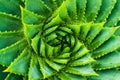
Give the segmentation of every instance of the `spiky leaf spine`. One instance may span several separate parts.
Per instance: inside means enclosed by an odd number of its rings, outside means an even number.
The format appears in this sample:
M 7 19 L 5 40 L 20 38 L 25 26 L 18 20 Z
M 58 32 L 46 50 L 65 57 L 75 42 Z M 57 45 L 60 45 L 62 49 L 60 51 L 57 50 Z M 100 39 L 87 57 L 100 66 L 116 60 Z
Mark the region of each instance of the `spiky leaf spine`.
M 120 20 L 120 0 L 18 0 L 0 0 L 0 65 L 1 63 L 0 70 L 0 80 L 42 80 L 99 80 L 118 80 L 120 77 L 120 73 L 119 69 L 120 65 L 120 49 L 119 51 L 120 45 L 120 30 L 119 26 Z

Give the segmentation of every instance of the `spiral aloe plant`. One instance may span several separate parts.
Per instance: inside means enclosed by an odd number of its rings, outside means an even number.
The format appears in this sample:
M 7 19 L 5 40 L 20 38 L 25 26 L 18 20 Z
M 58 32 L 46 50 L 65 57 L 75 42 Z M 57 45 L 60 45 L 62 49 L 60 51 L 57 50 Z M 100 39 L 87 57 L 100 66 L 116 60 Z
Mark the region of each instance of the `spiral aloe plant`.
M 120 80 L 120 73 L 119 69 L 120 65 L 120 27 L 119 29 L 120 21 L 120 0 L 0 0 L 0 66 L 0 80 Z

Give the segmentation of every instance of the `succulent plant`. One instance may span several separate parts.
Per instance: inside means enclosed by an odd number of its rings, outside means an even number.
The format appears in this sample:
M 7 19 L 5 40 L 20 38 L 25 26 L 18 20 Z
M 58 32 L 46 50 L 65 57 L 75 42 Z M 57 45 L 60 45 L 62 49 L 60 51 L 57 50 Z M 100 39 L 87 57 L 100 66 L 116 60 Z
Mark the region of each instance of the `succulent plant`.
M 119 29 L 120 21 L 120 0 L 0 0 L 0 80 L 120 80 L 120 73 L 119 69 L 120 65 L 120 27 Z

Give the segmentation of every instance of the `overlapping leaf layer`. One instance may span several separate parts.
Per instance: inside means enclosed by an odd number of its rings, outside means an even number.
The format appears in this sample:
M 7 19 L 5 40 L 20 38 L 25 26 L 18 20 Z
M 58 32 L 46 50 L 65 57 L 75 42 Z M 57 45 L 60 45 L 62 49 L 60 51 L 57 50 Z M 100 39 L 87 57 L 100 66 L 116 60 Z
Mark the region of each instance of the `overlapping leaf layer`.
M 120 27 L 119 29 L 120 21 L 120 0 L 18 0 L 0 0 L 0 66 L 0 80 L 58 80 L 118 80 L 120 77 L 120 73 L 119 69 L 120 65 L 120 49 L 119 51 L 120 45 Z

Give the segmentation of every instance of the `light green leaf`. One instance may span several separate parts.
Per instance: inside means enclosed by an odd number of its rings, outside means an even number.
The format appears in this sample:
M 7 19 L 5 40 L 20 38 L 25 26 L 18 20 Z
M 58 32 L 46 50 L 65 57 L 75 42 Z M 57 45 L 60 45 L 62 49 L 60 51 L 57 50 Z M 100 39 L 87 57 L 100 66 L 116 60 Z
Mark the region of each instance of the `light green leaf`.
M 102 57 L 96 60 L 97 61 L 93 63 L 93 68 L 99 70 L 106 69 L 115 68 L 120 66 L 120 59 L 119 61 L 120 57 L 120 53 L 115 51 L 116 52 L 109 53 L 109 54 Z
M 60 73 L 59 73 L 58 77 L 62 80 L 87 80 L 83 77 L 78 75 L 72 74 L 66 72 L 62 72 Z
M 92 57 L 97 58 L 105 55 L 113 51 L 114 51 L 120 47 L 120 37 L 118 36 L 114 36 L 112 37 L 103 44 L 98 48 L 92 52 Z
M 58 63 L 56 63 L 51 60 L 45 59 L 46 63 L 52 68 L 57 71 L 58 71 L 64 67 L 65 66 Z
M 26 24 L 39 24 L 45 21 L 43 20 L 46 19 L 42 16 L 36 14 L 21 7 L 21 12 L 22 18 L 22 22 Z
M 19 18 L 15 17 L 5 13 L 0 12 L 0 31 L 8 31 L 21 30 L 22 26 L 22 24 Z M 9 26 L 9 27 L 8 28 L 8 26 Z
M 23 49 L 25 50 L 19 55 L 21 56 L 17 56 L 19 57 L 15 59 L 6 70 L 3 71 L 5 72 L 9 72 L 22 75 L 27 75 L 30 62 L 31 54 L 31 53 L 28 48 Z
M 0 64 L 6 66 L 10 65 L 13 60 L 20 54 L 26 45 L 25 40 L 21 40 L 19 41 L 14 44 L 0 50 Z
M 87 76 L 98 76 L 98 74 L 89 66 L 91 65 L 87 65 L 83 66 L 73 67 L 68 67 L 66 68 L 66 72 L 71 73 L 76 75 Z
M 49 66 L 48 65 L 45 61 L 44 59 L 40 58 L 38 58 L 39 63 L 41 72 L 42 72 L 43 78 L 46 78 L 51 76 L 55 74 L 56 71 Z
M 113 35 L 118 28 L 119 27 L 106 28 L 108 27 L 104 28 L 101 30 L 101 31 L 90 44 L 88 47 L 89 47 L 89 49 L 93 50 L 97 48 L 101 45 L 104 44 L 105 40 L 106 41 L 113 36 Z
M 118 22 L 119 20 L 120 22 L 120 0 L 117 0 L 116 4 L 114 8 L 109 16 L 105 25 L 103 26 L 107 27 L 111 27 L 115 26 Z
M 110 70 L 98 71 L 97 71 L 99 75 L 99 76 L 94 77 L 96 76 L 93 77 L 89 77 L 91 78 L 88 80 L 119 80 L 120 78 L 120 71 L 113 69 Z
M 26 4 L 25 7 L 26 9 L 34 12 L 43 16 L 49 16 L 50 12 L 51 14 L 51 9 L 46 6 L 42 0 L 33 0 L 35 1 L 31 0 L 26 0 Z M 32 6 L 33 5 L 35 6 Z
M 29 80 L 35 80 L 42 79 L 43 76 L 40 70 L 40 69 L 37 57 L 39 56 L 35 55 L 32 55 L 31 61 L 30 64 L 29 73 L 28 74 Z
M 12 44 L 13 44 L 19 40 L 23 38 L 22 34 L 23 36 L 22 32 L 18 32 L 12 31 L 14 32 L 11 31 L 9 32 L 0 32 L 0 49 L 2 49 L 6 47 L 11 45 Z
M 81 21 L 83 21 L 83 19 L 85 16 L 84 17 L 86 6 L 87 0 L 76 0 L 76 4 L 77 10 L 76 9 L 77 13 L 77 19 Z
M 118 0 L 102 0 L 102 5 L 97 17 L 95 21 L 96 22 L 102 22 L 106 20 L 114 7 L 117 1 Z M 109 4 L 108 5 L 108 3 L 109 3 Z
M 83 65 L 88 64 L 95 61 L 90 55 L 86 55 L 78 59 L 72 61 L 70 65 L 71 66 L 79 66 Z
M 94 21 L 97 16 L 98 12 L 100 9 L 102 2 L 102 0 L 87 0 L 87 5 L 86 3 L 87 7 L 86 5 L 85 19 L 87 22 Z

